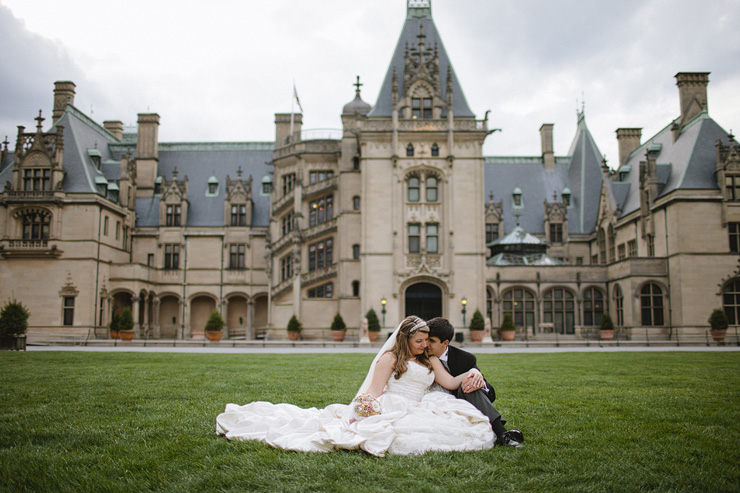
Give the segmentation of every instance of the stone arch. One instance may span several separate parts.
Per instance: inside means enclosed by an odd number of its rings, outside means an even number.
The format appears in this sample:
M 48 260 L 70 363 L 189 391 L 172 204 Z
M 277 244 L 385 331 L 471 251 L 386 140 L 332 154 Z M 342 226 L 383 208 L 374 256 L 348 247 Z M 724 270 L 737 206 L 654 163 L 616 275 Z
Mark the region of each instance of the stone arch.
M 215 310 L 217 310 L 218 302 L 217 298 L 213 294 L 202 292 L 191 295 L 189 302 L 190 310 L 189 315 L 191 333 L 194 331 L 203 331 L 209 316 Z
M 403 302 L 403 310 L 404 316 L 413 315 L 419 316 L 425 320 L 439 316 L 446 317 L 446 308 L 444 300 L 447 299 L 448 291 L 446 284 L 438 279 L 430 276 L 418 276 L 404 282 L 400 290 Z
M 176 339 L 182 327 L 182 319 L 181 298 L 177 293 L 171 292 L 166 292 L 158 295 L 159 303 L 158 323 L 160 331 L 160 338 L 167 339 Z

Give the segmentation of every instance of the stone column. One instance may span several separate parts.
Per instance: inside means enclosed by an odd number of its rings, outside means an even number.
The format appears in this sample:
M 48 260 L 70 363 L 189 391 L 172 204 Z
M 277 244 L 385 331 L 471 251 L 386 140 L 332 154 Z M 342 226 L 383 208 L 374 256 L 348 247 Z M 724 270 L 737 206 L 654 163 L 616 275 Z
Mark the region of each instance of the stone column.
M 150 301 L 148 295 L 144 300 L 144 307 L 143 326 L 142 328 L 144 333 L 146 334 L 146 331 L 150 328 L 149 317 L 149 307 Z
M 134 319 L 134 323 L 135 337 L 139 338 L 140 334 L 140 325 L 139 321 L 140 311 L 140 302 L 141 298 L 135 295 L 132 299 L 132 314 Z
M 160 316 L 159 312 L 160 302 L 159 297 L 155 296 L 152 302 L 152 307 L 153 315 L 152 320 L 153 338 L 160 338 L 160 331 L 159 316 Z
M 255 340 L 254 313 L 254 298 L 249 298 L 247 305 L 247 323 L 246 332 L 245 336 L 246 340 Z
M 228 325 L 228 310 L 229 300 L 225 298 L 221 299 L 220 308 L 219 313 L 220 311 L 221 315 L 225 322 L 225 332 L 224 336 L 228 339 L 231 334 L 231 329 Z

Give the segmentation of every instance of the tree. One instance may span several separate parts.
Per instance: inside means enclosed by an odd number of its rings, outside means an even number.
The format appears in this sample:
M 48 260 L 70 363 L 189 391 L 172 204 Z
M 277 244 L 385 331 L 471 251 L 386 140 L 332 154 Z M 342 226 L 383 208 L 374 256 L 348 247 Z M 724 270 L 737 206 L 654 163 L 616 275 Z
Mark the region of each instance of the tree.
M 485 322 L 483 317 L 480 311 L 477 308 L 474 313 L 470 323 L 470 327 L 469 327 L 471 331 L 481 331 L 485 329 Z
M 0 311 L 0 337 L 7 337 L 19 335 L 26 333 L 30 313 L 22 303 L 14 300 L 9 300 Z
M 126 306 L 122 311 L 119 317 L 118 322 L 118 330 L 121 331 L 133 330 L 134 324 L 133 316 L 130 308 Z
M 222 331 L 224 326 L 224 321 L 221 315 L 218 311 L 214 310 L 210 315 L 205 327 L 205 331 Z
M 330 329 L 333 331 L 346 331 L 346 325 L 343 319 L 339 313 L 337 313 L 334 318 Z
M 379 320 L 377 314 L 372 308 L 367 312 L 366 316 L 368 323 L 368 331 L 379 332 L 381 328 Z

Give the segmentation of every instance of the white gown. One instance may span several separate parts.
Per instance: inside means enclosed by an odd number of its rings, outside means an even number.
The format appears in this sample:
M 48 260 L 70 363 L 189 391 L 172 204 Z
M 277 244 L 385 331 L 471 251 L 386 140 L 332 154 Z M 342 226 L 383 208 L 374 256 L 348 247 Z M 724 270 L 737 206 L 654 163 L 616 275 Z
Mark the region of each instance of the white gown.
M 495 437 L 488 419 L 471 404 L 444 392 L 424 393 L 434 380 L 434 373 L 417 363 L 409 362 L 407 372 L 398 379 L 392 376 L 379 400 L 383 414 L 352 422 L 352 405 L 332 404 L 323 409 L 312 408 L 304 409 L 287 403 L 275 404 L 259 401 L 244 405 L 228 404 L 224 412 L 216 418 L 216 432 L 232 440 L 257 440 L 285 450 L 312 452 L 326 452 L 337 449 L 361 449 L 379 457 L 386 453 L 401 455 L 418 454 L 430 451 L 460 451 L 485 449 L 493 447 Z

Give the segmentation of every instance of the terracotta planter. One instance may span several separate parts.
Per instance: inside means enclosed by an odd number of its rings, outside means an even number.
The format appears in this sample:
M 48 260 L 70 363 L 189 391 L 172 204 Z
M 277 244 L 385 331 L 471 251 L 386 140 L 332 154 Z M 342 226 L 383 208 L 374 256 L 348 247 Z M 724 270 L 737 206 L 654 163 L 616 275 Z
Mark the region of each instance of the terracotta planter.
M 368 335 L 370 342 L 374 342 L 378 339 L 379 333 L 380 332 L 372 331 L 368 331 Z
M 470 332 L 473 342 L 482 342 L 484 334 L 484 330 L 471 330 Z
M 120 338 L 119 331 L 117 330 L 112 330 L 111 329 L 110 334 L 111 339 L 118 339 Z
M 722 330 L 716 330 L 712 329 L 710 331 L 713 341 L 717 342 L 722 343 L 724 342 L 726 333 L 726 329 Z
M 223 331 L 206 331 L 205 334 L 209 341 L 214 342 L 218 342 L 221 340 Z
M 337 342 L 341 342 L 345 339 L 346 331 L 342 330 L 332 330 L 331 332 L 333 340 L 333 341 Z
M 501 334 L 502 340 L 507 341 L 512 341 L 515 339 L 516 331 L 512 330 L 507 330 L 505 331 L 501 331 Z
M 300 332 L 298 331 L 288 331 L 289 340 L 292 341 L 298 341 L 300 337 Z
M 134 330 L 120 330 L 119 333 L 121 340 L 126 342 L 132 340 L 134 336 L 135 332 Z
M 614 332 L 614 330 L 599 330 L 600 340 L 609 341 L 613 340 Z

